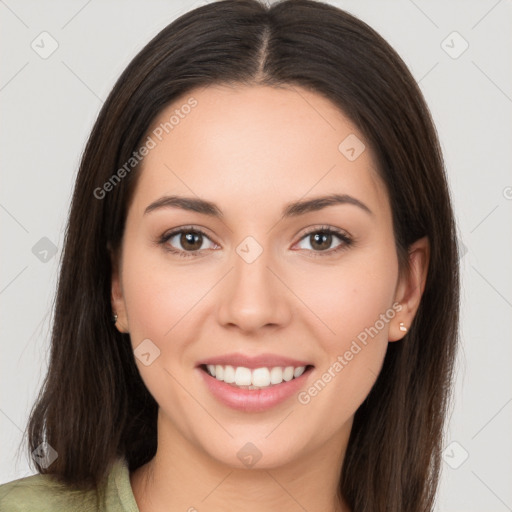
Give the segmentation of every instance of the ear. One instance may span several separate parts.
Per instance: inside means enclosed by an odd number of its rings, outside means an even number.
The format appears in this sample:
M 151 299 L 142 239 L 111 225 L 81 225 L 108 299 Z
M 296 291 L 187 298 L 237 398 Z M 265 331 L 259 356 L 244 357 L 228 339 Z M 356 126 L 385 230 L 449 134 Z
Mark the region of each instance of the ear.
M 115 325 L 119 332 L 124 333 L 129 333 L 126 309 L 126 305 L 124 299 L 120 269 L 121 265 L 121 256 L 109 246 L 109 251 L 111 259 L 111 266 L 112 270 L 111 279 L 111 295 L 112 313 L 118 317 Z
M 425 287 L 428 270 L 430 255 L 430 245 L 427 237 L 423 237 L 412 244 L 408 251 L 409 269 L 405 269 L 399 280 L 396 291 L 395 299 L 401 306 L 401 308 L 394 318 L 389 330 L 388 337 L 389 341 L 396 341 L 401 339 L 406 335 L 406 331 L 400 329 L 401 322 L 407 330 L 412 323 L 420 304 Z

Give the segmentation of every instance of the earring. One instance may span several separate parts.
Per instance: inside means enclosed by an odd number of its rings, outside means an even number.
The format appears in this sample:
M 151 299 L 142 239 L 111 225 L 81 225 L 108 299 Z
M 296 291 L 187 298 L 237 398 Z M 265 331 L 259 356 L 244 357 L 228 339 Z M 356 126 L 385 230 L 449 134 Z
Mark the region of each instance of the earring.
M 405 332 L 407 332 L 407 328 L 404 323 L 405 322 L 400 322 L 399 327 L 400 331 Z
M 113 314 L 112 318 L 112 322 L 115 324 L 117 322 L 118 316 L 117 314 Z

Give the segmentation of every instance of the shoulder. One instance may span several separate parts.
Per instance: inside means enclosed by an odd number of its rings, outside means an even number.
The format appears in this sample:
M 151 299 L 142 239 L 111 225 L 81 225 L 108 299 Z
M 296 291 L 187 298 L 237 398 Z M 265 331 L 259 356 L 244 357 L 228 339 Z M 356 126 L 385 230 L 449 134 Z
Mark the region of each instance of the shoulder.
M 103 511 L 107 512 L 130 511 L 138 512 L 134 500 L 130 502 L 132 497 L 129 482 L 129 473 L 124 461 L 118 461 L 114 465 L 107 481 L 106 494 L 101 497 L 95 489 L 88 491 L 77 490 L 69 487 L 59 481 L 49 474 L 38 474 L 12 481 L 0 486 L 0 512 L 92 512 Z M 125 507 L 126 500 L 130 506 Z
M 27 512 L 31 511 L 35 512 L 69 510 L 85 510 L 83 511 L 95 510 L 94 505 L 93 508 L 87 507 L 88 503 L 95 500 L 96 494 L 94 490 L 89 492 L 71 490 L 56 480 L 50 475 L 44 475 L 38 474 L 22 478 L 0 485 L 0 510 L 7 512 Z

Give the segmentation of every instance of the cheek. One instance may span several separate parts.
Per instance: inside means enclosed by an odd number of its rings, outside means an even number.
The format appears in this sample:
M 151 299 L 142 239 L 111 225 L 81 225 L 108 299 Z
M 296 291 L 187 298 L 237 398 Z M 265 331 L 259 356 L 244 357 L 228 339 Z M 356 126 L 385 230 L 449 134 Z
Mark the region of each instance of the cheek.
M 308 308 L 318 319 L 317 339 L 323 340 L 329 352 L 343 348 L 345 344 L 375 324 L 391 307 L 393 303 L 398 271 L 396 258 L 393 253 L 387 254 L 380 254 L 376 251 L 372 257 L 358 256 L 328 267 L 318 267 L 309 271 L 309 279 L 295 278 L 294 290 Z M 377 325 L 387 343 L 388 322 Z
M 301 292 L 307 302 L 323 321 L 314 331 L 325 355 L 318 370 L 316 381 L 299 396 L 299 403 L 313 407 L 318 412 L 318 422 L 335 430 L 336 426 L 346 421 L 366 398 L 378 376 L 387 350 L 389 325 L 400 307 L 393 301 L 398 274 L 398 264 L 393 246 L 381 245 L 380 249 L 358 252 L 357 257 L 346 258 L 343 263 L 316 273 L 314 292 L 304 287 Z
M 353 272 L 347 275 L 340 271 L 337 275 L 334 271 L 325 281 L 315 280 L 318 285 L 316 294 L 311 293 L 305 300 L 311 304 L 311 309 L 319 312 L 322 322 L 316 322 L 315 335 L 319 351 L 323 356 L 316 370 L 316 377 L 298 396 L 298 401 L 308 413 L 313 430 L 320 429 L 327 435 L 333 434 L 352 416 L 367 397 L 380 372 L 388 346 L 388 335 L 389 323 L 395 316 L 397 310 L 393 306 L 394 277 L 392 272 L 385 271 L 369 274 Z
M 133 343 L 137 342 L 137 337 L 154 338 L 163 342 L 171 337 L 191 319 L 194 306 L 198 303 L 208 290 L 207 284 L 212 280 L 201 271 L 195 272 L 185 271 L 178 265 L 170 263 L 155 251 L 132 250 L 125 260 L 123 271 L 123 291 L 126 303 L 130 331 Z
M 145 385 L 159 404 L 172 404 L 176 408 L 189 401 L 189 397 L 176 382 L 184 382 L 186 373 L 190 366 L 190 361 L 185 359 L 187 342 L 193 337 L 194 313 L 202 298 L 211 286 L 211 280 L 202 272 L 186 272 L 178 265 L 170 263 L 153 249 L 138 248 L 134 244 L 126 247 L 126 256 L 123 262 L 123 290 L 127 311 L 131 342 L 137 356 L 137 348 L 142 341 L 149 339 L 157 348 L 158 355 L 149 365 L 145 365 L 136 356 L 136 363 Z

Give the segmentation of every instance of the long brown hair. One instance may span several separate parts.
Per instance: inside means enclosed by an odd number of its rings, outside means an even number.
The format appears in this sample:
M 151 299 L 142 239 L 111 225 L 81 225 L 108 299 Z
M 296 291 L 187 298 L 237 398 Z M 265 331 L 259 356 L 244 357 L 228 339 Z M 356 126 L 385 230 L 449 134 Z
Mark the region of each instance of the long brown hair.
M 353 511 L 431 511 L 438 482 L 443 427 L 449 400 L 458 332 L 459 284 L 456 230 L 438 137 L 422 93 L 403 61 L 387 42 L 364 22 L 331 5 L 312 0 L 287 0 L 267 6 L 256 0 L 226 0 L 205 5 L 179 17 L 151 40 L 130 63 L 118 80 L 98 116 L 82 158 L 70 210 L 56 298 L 49 369 L 28 423 L 28 444 L 31 452 L 45 440 L 58 452 L 58 458 L 47 468 L 38 468 L 39 473 L 49 473 L 76 489 L 98 486 L 117 456 L 125 455 L 131 471 L 151 460 L 157 449 L 156 421 L 158 406 L 144 385 L 135 363 L 129 336 L 118 332 L 111 321 L 111 262 L 109 250 L 118 248 L 122 238 L 128 205 L 136 182 L 137 166 L 106 194 L 95 194 L 136 152 L 153 120 L 166 105 L 196 88 L 210 84 L 297 85 L 323 95 L 340 108 L 357 127 L 372 147 L 389 196 L 397 251 L 402 269 L 406 266 L 408 246 L 424 235 L 430 240 L 430 261 L 426 286 L 417 315 L 404 341 L 389 344 L 382 370 L 368 397 L 356 412 L 338 488 Z

